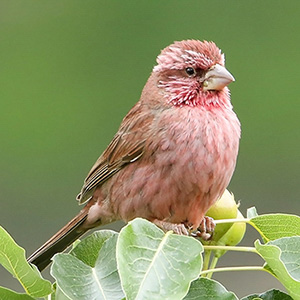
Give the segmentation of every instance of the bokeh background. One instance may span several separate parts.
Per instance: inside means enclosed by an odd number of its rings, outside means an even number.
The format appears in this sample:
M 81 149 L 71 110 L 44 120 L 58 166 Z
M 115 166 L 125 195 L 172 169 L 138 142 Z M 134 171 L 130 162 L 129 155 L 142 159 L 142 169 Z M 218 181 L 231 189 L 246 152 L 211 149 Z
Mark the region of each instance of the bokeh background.
M 155 58 L 160 50 L 175 40 L 191 39 L 212 40 L 226 53 L 226 65 L 237 81 L 230 85 L 233 105 L 242 123 L 242 137 L 237 168 L 229 188 L 241 202 L 241 209 L 244 214 L 247 208 L 255 205 L 259 213 L 282 212 L 299 214 L 300 119 L 300 38 L 300 1 L 211 1 L 186 1 L 174 0 L 160 1 L 40 0 L 0 0 L 0 139 L 1 143 L 0 170 L 1 205 L 0 214 L 0 223 L 29 254 L 34 250 L 79 211 L 75 198 L 90 167 L 108 144 L 116 131 L 123 117 L 139 98 L 142 89 L 155 63 Z M 281 285 L 269 275 L 264 273 L 221 273 L 214 277 L 239 296 L 255 292 L 261 292 L 273 287 L 283 289 Z M 225 254 L 221 265 L 261 264 L 261 260 L 253 255 Z M 21 291 L 15 280 L 5 270 L 0 269 L 0 284 Z M 251 228 L 242 244 L 249 245 L 258 237 Z

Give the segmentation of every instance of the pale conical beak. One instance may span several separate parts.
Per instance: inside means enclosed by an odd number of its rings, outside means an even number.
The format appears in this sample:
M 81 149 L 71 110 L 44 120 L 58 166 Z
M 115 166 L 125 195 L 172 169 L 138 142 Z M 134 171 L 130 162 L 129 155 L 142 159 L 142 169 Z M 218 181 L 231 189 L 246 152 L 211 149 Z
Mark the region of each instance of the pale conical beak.
M 216 64 L 207 71 L 204 76 L 203 85 L 203 89 L 204 91 L 213 90 L 221 90 L 230 83 L 234 81 L 235 81 L 234 77 L 228 72 L 226 68 L 218 64 Z

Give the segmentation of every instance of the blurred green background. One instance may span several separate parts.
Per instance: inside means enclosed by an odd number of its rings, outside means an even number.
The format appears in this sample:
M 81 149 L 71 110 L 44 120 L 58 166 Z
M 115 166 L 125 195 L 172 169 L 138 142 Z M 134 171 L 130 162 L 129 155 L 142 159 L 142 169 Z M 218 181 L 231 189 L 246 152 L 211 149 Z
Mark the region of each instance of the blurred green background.
M 129 1 L 29 0 L 25 1 L 0 0 L 0 138 L 1 142 L 0 173 L 1 201 L 0 222 L 26 250 L 29 255 L 34 250 L 79 211 L 75 198 L 89 169 L 110 141 L 124 116 L 137 100 L 161 49 L 176 40 L 189 39 L 213 40 L 226 54 L 226 65 L 237 81 L 230 85 L 233 105 L 242 123 L 242 137 L 237 168 L 229 188 L 242 203 L 240 208 L 244 214 L 248 207 L 255 205 L 260 213 L 274 212 L 299 213 L 300 117 L 300 50 L 300 1 L 169 1 Z M 274 287 L 281 288 L 277 281 L 267 274 L 245 272 L 220 274 L 214 277 L 240 296 Z M 222 265 L 262 264 L 260 260 L 252 255 L 225 255 Z M 0 269 L 1 285 L 16 289 L 16 283 L 6 271 Z M 257 237 L 251 229 L 244 244 L 250 244 Z

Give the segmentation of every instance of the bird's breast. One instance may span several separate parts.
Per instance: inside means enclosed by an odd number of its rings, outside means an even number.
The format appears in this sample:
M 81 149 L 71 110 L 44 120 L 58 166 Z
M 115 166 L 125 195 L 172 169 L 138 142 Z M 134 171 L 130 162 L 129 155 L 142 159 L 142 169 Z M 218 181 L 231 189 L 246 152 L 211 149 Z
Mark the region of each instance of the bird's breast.
M 154 163 L 160 166 L 170 166 L 176 173 L 175 179 L 185 182 L 198 182 L 204 189 L 204 183 L 206 183 L 214 177 L 220 177 L 228 168 L 231 173 L 235 165 L 238 149 L 240 134 L 240 124 L 234 112 L 228 109 L 224 110 L 206 110 L 200 107 L 184 107 L 173 109 L 164 113 L 155 125 L 159 130 L 154 138 L 158 142 L 153 144 L 153 151 L 155 155 Z M 205 184 L 205 188 L 209 189 L 209 184 Z
M 127 220 L 137 217 L 143 217 L 151 220 L 155 218 L 179 223 L 194 218 L 196 223 L 202 219 L 203 215 L 209 207 L 224 190 L 230 181 L 236 162 L 240 133 L 239 121 L 233 111 L 209 111 L 196 107 L 175 107 L 164 111 L 155 120 L 152 125 L 151 134 L 146 143 L 144 156 L 124 169 L 117 178 L 118 184 L 118 190 L 112 197 L 121 218 Z M 191 215 L 199 216 L 199 220 Z

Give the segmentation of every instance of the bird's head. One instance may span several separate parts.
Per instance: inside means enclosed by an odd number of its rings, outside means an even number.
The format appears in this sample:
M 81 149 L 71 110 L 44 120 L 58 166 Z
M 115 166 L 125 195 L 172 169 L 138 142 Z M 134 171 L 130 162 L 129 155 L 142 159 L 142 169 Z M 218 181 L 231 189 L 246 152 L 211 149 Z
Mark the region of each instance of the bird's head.
M 157 75 L 158 81 L 158 85 L 168 102 L 176 106 L 195 106 L 199 105 L 208 106 L 230 105 L 229 96 L 229 91 L 227 86 L 230 82 L 234 81 L 234 77 L 228 72 L 224 66 L 224 55 L 218 47 L 212 42 L 193 40 L 184 40 L 186 41 L 176 42 L 162 50 L 161 54 L 157 58 L 157 64 L 152 71 Z

